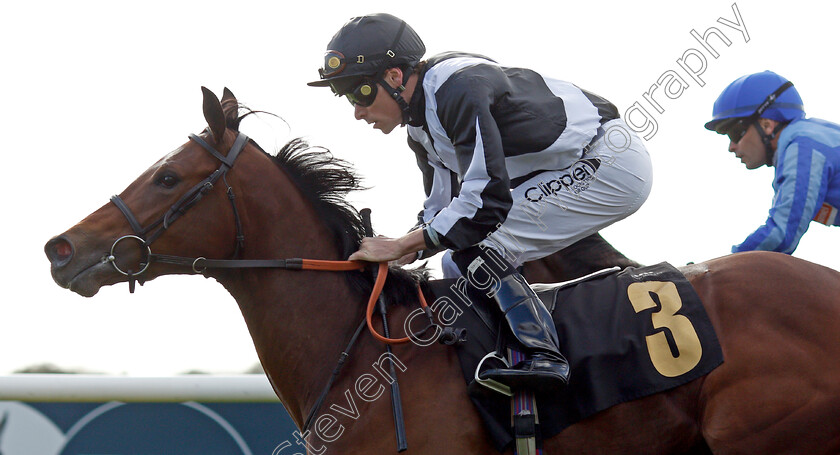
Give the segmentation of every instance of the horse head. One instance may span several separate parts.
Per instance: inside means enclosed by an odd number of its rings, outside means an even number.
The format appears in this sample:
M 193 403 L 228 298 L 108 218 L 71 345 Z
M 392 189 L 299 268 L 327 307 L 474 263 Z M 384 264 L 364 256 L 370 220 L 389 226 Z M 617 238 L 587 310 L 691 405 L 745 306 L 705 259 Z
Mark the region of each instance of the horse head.
M 271 173 L 270 157 L 238 131 L 241 119 L 238 115 L 239 105 L 234 95 L 226 88 L 221 101 L 209 90 L 203 87 L 203 111 L 208 127 L 200 135 L 191 135 L 191 139 L 153 164 L 121 193 L 75 226 L 47 242 L 44 250 L 51 263 L 51 273 L 56 283 L 83 296 L 94 296 L 101 287 L 125 281 L 147 281 L 164 274 L 189 273 L 189 268 L 165 263 L 150 264 L 152 253 L 212 258 L 224 258 L 242 254 L 242 237 L 240 217 L 248 217 L 243 203 L 232 199 L 236 192 L 259 193 L 247 187 L 254 185 L 244 177 Z

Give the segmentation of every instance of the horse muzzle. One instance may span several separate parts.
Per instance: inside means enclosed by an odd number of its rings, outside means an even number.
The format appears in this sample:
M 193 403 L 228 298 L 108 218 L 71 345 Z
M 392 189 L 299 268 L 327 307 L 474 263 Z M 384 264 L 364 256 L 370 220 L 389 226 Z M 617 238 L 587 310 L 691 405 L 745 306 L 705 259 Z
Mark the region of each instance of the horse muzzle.
M 123 281 L 122 276 L 116 273 L 115 269 L 109 260 L 108 250 L 103 252 L 94 247 L 85 247 L 66 233 L 49 240 L 44 247 L 44 251 L 51 265 L 51 274 L 57 285 L 86 297 L 90 297 L 96 294 L 102 286 L 108 285 Z
M 71 241 L 64 235 L 60 235 L 55 237 L 54 237 L 47 242 L 44 248 L 45 253 L 51 264 L 51 268 L 54 269 L 63 267 L 69 263 L 72 259 L 74 254 L 74 247 Z

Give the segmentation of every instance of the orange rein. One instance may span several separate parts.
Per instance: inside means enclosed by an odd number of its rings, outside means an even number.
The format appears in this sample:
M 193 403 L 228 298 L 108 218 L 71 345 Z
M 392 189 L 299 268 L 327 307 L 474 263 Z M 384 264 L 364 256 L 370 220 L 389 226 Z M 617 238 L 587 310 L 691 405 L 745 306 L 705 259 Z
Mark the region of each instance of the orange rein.
M 324 260 L 302 259 L 302 269 L 306 270 L 325 271 L 344 271 L 363 270 L 367 265 L 361 261 L 342 261 Z
M 372 324 L 372 316 L 376 305 L 387 278 L 388 268 L 388 262 L 379 263 L 377 276 L 366 309 L 366 318 L 367 326 L 371 334 L 379 341 L 386 344 L 403 344 L 411 341 L 411 338 L 407 336 L 403 338 L 388 338 L 381 335 L 375 330 Z M 334 261 L 302 259 L 303 264 L 302 269 L 306 270 L 327 271 L 343 271 L 362 270 L 366 267 L 366 263 L 359 261 Z M 418 285 L 418 293 L 421 307 L 428 308 L 428 305 Z

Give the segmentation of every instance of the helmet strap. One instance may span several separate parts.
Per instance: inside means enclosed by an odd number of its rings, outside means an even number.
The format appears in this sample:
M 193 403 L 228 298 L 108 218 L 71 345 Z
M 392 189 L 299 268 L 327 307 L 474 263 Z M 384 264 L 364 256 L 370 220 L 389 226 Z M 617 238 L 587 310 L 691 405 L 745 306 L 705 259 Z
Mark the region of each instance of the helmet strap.
M 757 116 L 754 121 L 754 125 L 765 147 L 766 156 L 766 160 L 765 164 L 772 167 L 775 151 L 771 143 L 776 137 L 779 131 L 785 127 L 787 123 L 778 123 L 774 129 L 770 134 L 766 134 L 760 123 L 759 119 Z
M 407 75 L 403 74 L 402 84 L 395 88 L 392 87 L 385 81 L 384 76 L 379 80 L 380 85 L 383 86 L 399 106 L 402 112 L 402 125 L 404 125 L 408 122 L 409 116 L 409 104 L 402 98 L 401 94 L 405 89 L 404 85 L 407 79 Z M 401 21 L 400 26 L 391 45 L 386 53 L 388 57 L 394 58 L 395 56 L 393 49 L 396 49 L 407 26 L 406 21 Z M 384 65 L 388 68 L 388 62 Z
M 792 81 L 787 81 L 777 88 L 774 92 L 767 96 L 763 102 L 758 106 L 752 115 L 754 118 L 754 124 L 759 134 L 761 139 L 765 146 L 766 154 L 766 165 L 772 166 L 775 151 L 771 144 L 777 134 L 785 125 L 780 122 L 770 135 L 766 134 L 760 124 L 759 120 L 764 111 L 768 109 L 784 91 L 793 86 Z
M 764 100 L 756 109 L 753 115 L 760 117 L 764 112 L 768 108 L 772 105 L 781 94 L 789 88 L 793 86 L 793 82 L 787 81 L 779 87 Z
M 409 110 L 410 108 L 408 103 L 401 95 L 405 90 L 405 86 L 401 84 L 396 88 L 390 86 L 384 78 L 379 79 L 379 84 L 388 92 L 398 105 L 402 112 L 402 125 L 407 124 L 409 119 Z

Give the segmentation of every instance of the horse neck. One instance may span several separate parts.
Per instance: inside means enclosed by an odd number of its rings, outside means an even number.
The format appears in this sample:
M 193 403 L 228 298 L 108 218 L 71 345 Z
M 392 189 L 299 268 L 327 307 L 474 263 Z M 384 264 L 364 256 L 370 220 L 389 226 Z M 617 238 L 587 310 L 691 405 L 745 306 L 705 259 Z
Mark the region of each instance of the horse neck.
M 356 294 L 351 289 L 343 272 L 298 271 L 250 269 L 223 273 L 215 277 L 235 298 L 243 315 L 263 367 L 276 392 L 299 427 L 326 383 L 340 353 L 362 316 L 362 306 Z M 242 202 L 242 221 L 246 239 L 243 259 L 270 258 L 347 259 L 340 258 L 329 230 L 297 188 L 280 172 L 275 177 L 280 197 L 275 199 L 255 191 L 244 191 L 236 200 Z

